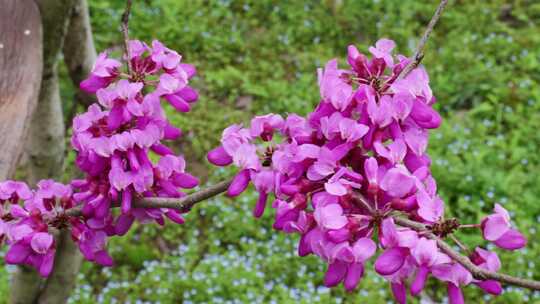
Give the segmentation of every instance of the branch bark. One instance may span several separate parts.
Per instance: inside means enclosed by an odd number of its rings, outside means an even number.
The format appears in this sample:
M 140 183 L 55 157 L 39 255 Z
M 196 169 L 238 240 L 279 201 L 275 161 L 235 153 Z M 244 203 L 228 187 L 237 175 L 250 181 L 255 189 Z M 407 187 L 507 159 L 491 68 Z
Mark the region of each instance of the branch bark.
M 451 258 L 465 267 L 477 279 L 485 280 L 490 279 L 511 285 L 527 288 L 535 290 L 540 290 L 540 282 L 516 277 L 500 273 L 491 272 L 481 268 L 472 263 L 469 258 L 459 253 L 444 241 L 431 232 L 425 224 L 397 216 L 394 217 L 395 223 L 401 226 L 410 228 L 416 231 L 421 232 L 427 237 L 437 241 L 439 248 Z M 138 208 L 168 208 L 186 211 L 190 209 L 196 204 L 226 191 L 232 181 L 226 180 L 182 198 L 147 198 L 135 200 L 134 206 Z M 71 216 L 77 216 L 81 214 L 80 208 L 73 208 L 66 213 Z M 355 198 L 365 201 L 365 197 L 358 196 Z M 366 202 L 368 209 L 372 209 L 368 202 Z
M 74 86 L 77 90 L 72 106 L 65 121 L 69 125 L 76 113 L 78 104 L 88 106 L 96 101 L 95 95 L 86 93 L 79 89 L 80 82 L 85 79 L 92 69 L 97 57 L 91 27 L 87 1 L 85 0 L 76 0 L 70 17 L 69 24 L 63 48 L 64 60 L 66 64 L 70 78 Z
M 182 198 L 162 198 L 158 197 L 144 198 L 138 198 L 133 201 L 133 208 L 167 208 L 174 209 L 185 212 L 188 211 L 196 204 L 218 195 L 226 191 L 233 180 L 226 180 L 209 187 L 193 193 Z M 81 214 L 82 206 L 68 210 L 66 213 L 70 216 L 80 216 Z M 115 207 L 119 207 L 119 204 L 115 204 Z
M 53 270 L 51 274 L 48 278 L 39 296 L 37 303 L 42 304 L 51 304 L 66 303 L 74 287 L 75 287 L 77 275 L 83 259 L 76 244 L 72 241 L 70 231 L 66 229 L 61 231 L 59 236 L 57 239 L 57 251 L 55 257 L 55 262 Z
M 481 280 L 494 280 L 511 285 L 522 287 L 534 290 L 540 290 L 540 281 L 536 281 L 532 280 L 515 277 L 505 274 L 488 271 L 477 266 L 467 257 L 457 252 L 453 248 L 440 238 L 431 232 L 429 230 L 424 224 L 400 217 L 394 217 L 395 223 L 401 226 L 410 228 L 416 231 L 421 232 L 428 238 L 436 241 L 439 248 L 446 254 L 455 261 L 459 263 L 464 267 L 472 274 L 474 278 Z
M 445 8 L 448 3 L 448 0 L 441 0 L 435 12 L 427 26 L 419 42 L 411 62 L 403 69 L 396 79 L 397 80 L 403 79 L 405 77 L 414 69 L 419 65 L 422 60 L 424 56 L 424 52 L 425 46 L 429 37 L 442 14 Z
M 125 56 L 126 54 L 127 69 L 127 73 L 131 75 L 131 63 L 129 59 L 130 58 L 129 49 L 129 28 L 128 26 L 130 14 L 131 12 L 132 0 L 126 0 L 126 4 L 125 9 L 122 15 L 121 22 L 121 27 L 123 35 L 124 48 Z

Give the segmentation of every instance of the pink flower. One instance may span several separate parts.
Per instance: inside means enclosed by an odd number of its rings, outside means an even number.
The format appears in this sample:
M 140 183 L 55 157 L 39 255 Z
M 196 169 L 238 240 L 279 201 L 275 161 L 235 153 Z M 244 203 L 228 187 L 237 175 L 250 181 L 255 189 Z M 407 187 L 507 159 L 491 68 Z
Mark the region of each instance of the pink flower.
M 318 69 L 318 75 L 321 97 L 326 101 L 332 104 L 337 109 L 343 111 L 350 104 L 352 97 L 352 87 L 342 79 L 343 71 L 337 68 L 337 60 L 333 59 L 327 63 L 324 69 Z
M 408 171 L 405 167 L 401 166 L 397 166 L 388 170 L 382 179 L 380 187 L 389 195 L 396 198 L 401 198 L 405 196 L 410 193 L 415 185 L 416 180 Z
M 284 124 L 283 118 L 280 115 L 272 114 L 261 116 L 257 116 L 251 120 L 251 124 L 250 133 L 252 137 L 261 137 L 265 141 L 271 140 L 274 132 L 282 128 Z
M 481 268 L 485 269 L 492 272 L 496 272 L 501 268 L 501 263 L 496 253 L 477 247 L 472 254 L 470 258 L 472 262 Z M 502 288 L 501 284 L 497 281 L 493 280 L 488 280 L 482 281 L 478 280 L 474 280 L 474 284 L 475 284 L 486 292 L 494 295 L 498 295 L 502 293 Z
M 343 210 L 339 204 L 327 204 L 329 205 L 319 206 L 315 209 L 314 217 L 316 221 L 322 228 L 329 229 L 339 229 L 343 227 L 347 224 L 347 218 L 343 214 Z
M 270 170 L 262 170 L 258 172 L 251 172 L 251 179 L 255 187 L 259 193 L 259 198 L 253 213 L 256 218 L 261 217 L 264 212 L 268 195 L 274 188 L 275 179 L 274 172 Z
M 461 304 L 465 303 L 464 300 L 463 295 L 461 291 L 460 286 L 465 286 L 471 283 L 473 279 L 472 275 L 460 264 L 456 262 L 451 263 L 439 264 L 432 268 L 432 274 L 438 279 L 442 281 L 446 281 L 448 290 L 448 296 L 450 304 Z
M 418 268 L 415 278 L 411 286 L 411 295 L 415 296 L 419 294 L 423 289 L 425 285 L 426 280 L 431 268 L 435 265 L 440 264 L 448 263 L 451 261 L 450 258 L 443 254 L 438 251 L 437 245 L 435 240 L 427 239 L 423 237 L 418 240 L 418 241 L 415 247 L 411 250 L 411 254 Z
M 115 80 L 119 73 L 118 69 L 121 65 L 120 61 L 108 58 L 107 52 L 101 52 L 98 56 L 89 77 L 81 82 L 80 85 L 81 90 L 90 93 L 95 93 L 99 89 L 107 87 L 111 83 Z
M 482 227 L 483 235 L 486 240 L 494 242 L 498 247 L 509 250 L 519 249 L 525 246 L 527 242 L 526 238 L 518 231 L 511 228 L 510 217 L 507 211 L 500 204 L 495 204 L 494 211 L 495 213 L 484 218 L 482 222 Z
M 151 58 L 153 62 L 167 70 L 172 70 L 176 68 L 180 62 L 182 58 L 176 51 L 166 48 L 163 44 L 156 40 L 152 41 Z
M 324 278 L 324 283 L 328 288 L 336 285 L 343 281 L 346 290 L 351 291 L 355 289 L 364 273 L 364 262 L 370 258 L 376 251 L 376 245 L 370 238 L 360 238 L 351 246 L 346 243 L 339 244 L 333 248 L 336 260 L 330 264 Z
M 387 66 L 392 67 L 393 65 L 393 60 L 391 52 L 395 47 L 395 45 L 394 41 L 387 39 L 383 38 L 383 39 L 378 40 L 375 45 L 375 47 L 371 47 L 369 48 L 369 52 L 376 58 L 378 58 L 383 59 Z
M 373 90 L 373 89 L 364 85 L 364 93 L 367 98 L 367 112 L 370 118 L 372 123 L 380 128 L 384 128 L 388 126 L 392 122 L 393 118 L 392 113 L 392 98 L 387 95 L 382 96 L 378 102 L 376 101 Z M 356 96 L 359 98 L 360 94 Z
M 383 157 L 387 159 L 390 163 L 395 164 L 402 162 L 407 152 L 407 147 L 404 141 L 400 138 L 394 140 L 390 145 L 385 146 L 379 141 L 375 141 L 373 146 L 374 146 L 376 152 Z
M 381 225 L 380 234 L 381 244 L 384 246 L 385 250 L 377 259 L 375 263 L 375 270 L 382 275 L 392 275 L 399 271 L 404 265 L 408 256 L 410 255 L 410 249 L 415 247 L 418 241 L 418 236 L 413 230 L 397 230 L 397 229 L 392 218 L 386 218 Z
M 7 180 L 9 181 L 0 182 L 0 204 L 4 201 L 10 200 L 16 203 L 19 199 L 26 200 L 32 198 L 33 194 L 29 188 L 26 184 L 22 182 L 13 181 Z

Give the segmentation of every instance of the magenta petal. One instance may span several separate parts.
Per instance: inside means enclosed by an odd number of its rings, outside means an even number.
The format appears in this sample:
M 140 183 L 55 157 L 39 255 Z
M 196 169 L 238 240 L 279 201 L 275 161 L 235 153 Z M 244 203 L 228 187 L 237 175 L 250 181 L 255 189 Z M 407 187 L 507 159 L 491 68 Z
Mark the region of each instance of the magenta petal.
M 175 127 L 168 123 L 167 123 L 164 128 L 164 139 L 170 140 L 174 140 L 179 138 L 182 134 L 182 133 L 181 129 Z
M 423 128 L 431 129 L 439 127 L 442 121 L 441 117 L 438 112 L 425 103 L 417 99 L 413 104 L 413 107 L 410 115 L 419 126 Z
M 54 259 L 55 251 L 53 250 L 43 257 L 43 259 L 39 268 L 39 272 L 42 277 L 48 277 L 52 271 L 54 263 Z
M 151 146 L 151 150 L 157 154 L 162 155 L 160 156 L 173 155 L 174 153 L 174 151 L 168 147 L 160 143 L 157 143 Z
M 301 257 L 303 257 L 308 255 L 313 252 L 312 251 L 309 243 L 306 236 L 308 234 L 304 234 L 300 239 L 298 249 L 298 255 Z
M 407 250 L 405 248 L 395 247 L 396 248 L 391 248 L 384 251 L 377 259 L 375 263 L 375 269 L 379 274 L 384 275 L 390 275 L 394 273 L 400 269 L 403 265 L 405 261 L 405 258 L 407 254 Z
M 331 287 L 335 286 L 341 282 L 344 278 L 346 274 L 347 270 L 347 266 L 345 263 L 337 261 L 329 265 L 329 266 L 324 278 L 324 285 L 327 287 Z
M 128 231 L 132 225 L 135 219 L 132 215 L 127 214 L 123 214 L 119 216 L 115 227 L 115 231 L 116 235 L 121 236 L 125 235 Z
M 210 151 L 207 155 L 207 159 L 213 164 L 219 166 L 226 166 L 232 163 L 233 161 L 232 157 L 228 154 L 227 153 L 223 147 L 224 146 L 220 146 Z
M 347 189 L 343 184 L 338 181 L 334 182 L 328 182 L 324 184 L 325 190 L 329 193 L 336 196 L 343 196 L 347 194 Z
M 195 187 L 199 184 L 199 180 L 195 177 L 187 173 L 175 173 L 173 177 L 173 183 L 177 186 L 186 189 L 191 189 Z
M 361 263 L 352 263 L 354 264 L 350 264 L 348 268 L 346 277 L 344 281 L 344 286 L 347 291 L 351 291 L 355 289 L 359 283 L 361 278 L 362 278 L 364 271 L 364 265 Z
M 407 300 L 407 295 L 406 286 L 402 283 L 391 283 L 391 289 L 394 297 L 398 304 L 406 304 Z
M 498 239 L 494 242 L 495 245 L 503 249 L 510 250 L 514 250 L 522 248 L 527 245 L 527 239 L 518 231 L 514 229 L 510 229 Z
M 95 262 L 103 266 L 109 267 L 113 266 L 113 261 L 109 254 L 104 250 L 100 250 L 102 251 L 95 252 L 94 256 Z
M 82 91 L 89 93 L 96 93 L 96 91 L 107 86 L 108 85 L 108 81 L 104 78 L 96 76 L 92 74 L 88 77 L 88 78 L 82 81 L 79 86 Z
M 381 182 L 381 188 L 387 192 L 390 196 L 398 198 L 404 197 L 407 194 L 412 190 L 415 184 L 415 180 L 405 169 L 399 168 L 392 168 L 385 174 Z
M 188 112 L 190 111 L 190 107 L 189 103 L 188 103 L 179 96 L 174 94 L 168 94 L 170 95 L 165 95 L 165 98 L 177 111 L 182 112 Z
M 180 65 L 179 65 L 186 73 L 188 77 L 188 78 L 192 78 L 196 73 L 196 69 L 194 65 L 184 63 L 180 63 Z
M 30 246 L 20 243 L 22 242 L 17 242 L 11 246 L 7 253 L 6 252 L 5 260 L 7 264 L 19 264 L 23 262 L 28 257 L 31 252 L 32 251 Z
M 165 213 L 168 218 L 172 221 L 178 224 L 182 224 L 186 221 L 184 219 L 178 211 L 174 210 L 170 210 Z
M 95 217 L 100 218 L 105 218 L 110 212 L 110 202 L 108 199 L 104 199 L 97 205 L 94 213 Z
M 454 284 L 449 282 L 447 285 L 448 296 L 450 304 L 465 304 L 464 300 L 463 295 L 460 288 Z
M 123 120 L 123 112 L 124 110 L 122 106 L 114 106 L 110 111 L 107 120 L 108 129 L 111 131 L 116 130 L 122 124 Z
M 132 194 L 130 190 L 126 190 L 122 192 L 122 196 L 121 211 L 123 214 L 127 213 L 131 210 L 132 198 Z
M 11 205 L 10 209 L 10 213 L 13 217 L 18 218 L 24 218 L 28 216 L 28 212 L 25 210 L 19 205 Z M 29 228 L 28 230 L 32 231 L 32 229 L 31 228 L 27 226 Z
M 198 98 L 198 92 L 192 88 L 188 86 L 186 87 L 185 87 L 175 94 L 179 95 L 179 96 L 184 100 L 189 103 L 195 102 Z
M 476 283 L 477 286 L 484 290 L 484 291 L 493 295 L 500 295 L 502 292 L 502 288 L 501 284 L 497 281 L 493 280 L 486 280 L 488 281 L 483 281 Z
M 490 241 L 494 241 L 498 239 L 503 235 L 509 230 L 509 224 L 507 220 L 502 215 L 498 214 L 494 214 L 487 217 L 483 223 L 482 227 L 483 229 L 483 235 L 486 240 Z
M 227 194 L 230 197 L 238 196 L 241 193 L 246 189 L 249 184 L 250 180 L 250 173 L 248 169 L 243 169 L 245 170 L 240 171 L 234 178 L 231 184 L 228 189 Z
M 334 230 L 329 230 L 326 234 L 329 240 L 330 240 L 335 243 L 340 243 L 345 241 L 349 239 L 351 235 L 350 230 L 345 227 L 340 229 Z
M 268 194 L 264 192 L 259 193 L 259 197 L 253 212 L 254 217 L 259 218 L 263 215 L 266 205 Z
M 54 240 L 52 235 L 49 234 L 44 232 L 41 232 L 34 234 L 31 240 L 31 246 L 33 250 L 37 253 L 41 254 L 45 254 L 49 249 L 52 245 Z
M 410 291 L 412 296 L 415 296 L 419 294 L 423 289 L 429 273 L 429 268 L 425 266 L 420 266 L 417 271 L 416 276 L 411 286 L 411 287 Z

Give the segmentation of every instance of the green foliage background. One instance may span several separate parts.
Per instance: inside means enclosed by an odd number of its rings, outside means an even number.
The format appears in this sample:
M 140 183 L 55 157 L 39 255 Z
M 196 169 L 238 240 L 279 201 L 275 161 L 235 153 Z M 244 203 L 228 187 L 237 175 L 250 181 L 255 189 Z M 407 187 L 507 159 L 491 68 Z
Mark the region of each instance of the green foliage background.
M 307 114 L 319 100 L 315 69 L 336 56 L 344 63 L 347 45 L 354 44 L 364 51 L 380 37 L 395 39 L 400 53 L 411 55 L 418 39 L 436 7 L 437 1 L 396 0 L 320 1 L 278 1 L 264 0 L 242 1 L 207 1 L 147 0 L 135 1 L 130 26 L 131 37 L 148 41 L 156 38 L 182 53 L 185 61 L 196 65 L 200 74 L 194 82 L 202 97 L 192 113 L 186 115 L 174 114 L 173 122 L 189 132 L 177 146 L 192 162 L 193 170 L 213 183 L 232 171 L 212 168 L 204 160 L 204 153 L 217 144 L 222 129 L 230 123 L 248 121 L 251 115 L 270 112 Z M 501 253 L 504 272 L 540 280 L 540 238 L 537 233 L 540 216 L 540 153 L 540 3 L 532 0 L 453 1 L 449 5 L 429 42 L 424 63 L 430 75 L 433 90 L 438 99 L 437 107 L 445 117 L 442 128 L 432 132 L 429 151 L 433 160 L 433 170 L 449 214 L 469 223 L 478 222 L 497 201 L 510 210 L 517 225 L 530 239 L 525 251 Z M 387 284 L 369 271 L 356 292 L 346 294 L 340 287 L 332 290 L 322 287 L 323 263 L 314 257 L 302 258 L 295 256 L 297 237 L 277 233 L 271 229 L 272 209 L 260 221 L 250 217 L 256 196 L 251 192 L 234 201 L 219 197 L 198 206 L 189 214 L 185 225 L 137 226 L 127 237 L 112 240 L 111 246 L 117 267 L 106 269 L 85 263 L 70 303 L 384 303 L 392 301 Z M 124 1 L 89 0 L 97 50 L 120 49 L 119 21 Z M 499 298 L 486 297 L 473 286 L 466 288 L 466 299 L 479 303 L 540 303 L 540 294 L 509 287 Z M 426 293 L 437 303 L 445 300 L 445 287 L 430 281 Z M 68 112 L 73 98 L 73 90 L 64 69 L 62 92 Z M 0 294 L 6 294 L 9 268 L 0 268 Z M 485 244 L 477 234 L 461 234 L 460 238 L 470 245 Z

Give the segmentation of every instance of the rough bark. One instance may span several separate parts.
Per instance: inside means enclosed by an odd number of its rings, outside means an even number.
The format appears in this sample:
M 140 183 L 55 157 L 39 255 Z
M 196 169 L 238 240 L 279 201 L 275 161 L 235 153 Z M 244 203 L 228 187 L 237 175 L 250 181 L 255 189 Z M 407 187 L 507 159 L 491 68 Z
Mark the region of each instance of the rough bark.
M 93 39 L 88 9 L 88 5 L 86 0 L 75 0 L 74 6 L 70 18 L 68 29 L 63 47 L 64 61 L 68 69 L 69 75 L 75 87 L 78 88 L 81 81 L 85 79 L 90 72 L 97 57 Z M 87 106 L 93 103 L 95 100 L 94 96 L 78 90 L 74 102 L 74 111 L 77 103 Z M 70 118 L 67 122 L 71 121 Z
M 23 140 L 28 132 L 29 123 L 33 112 L 37 104 L 42 71 L 42 33 L 40 16 L 38 8 L 33 0 L 2 0 L 0 7 L 0 72 L 6 77 L 0 77 L 0 181 L 11 177 L 15 171 L 16 165 L 23 149 Z
M 69 23 L 63 47 L 64 60 L 68 68 L 69 75 L 75 87 L 79 88 L 79 83 L 89 74 L 97 57 L 94 45 L 88 10 L 88 6 L 86 0 L 74 0 L 73 7 L 69 19 Z M 37 302 L 42 304 L 49 303 L 53 304 L 60 303 L 66 303 L 75 285 L 77 276 L 82 262 L 82 257 L 76 245 L 72 240 L 68 230 L 62 230 L 58 239 L 58 245 L 53 272 L 46 282 L 42 289 Z M 94 102 L 94 98 L 90 95 L 78 90 L 74 100 L 66 102 L 72 102 L 72 108 L 69 115 L 65 121 L 68 125 L 76 112 L 77 103 L 88 105 Z
M 76 283 L 77 274 L 79 273 L 79 269 L 82 262 L 82 255 L 80 254 L 76 245 L 72 240 L 69 230 L 63 230 L 57 240 L 57 252 L 55 258 L 55 264 L 52 272 L 50 276 L 47 280 L 40 294 L 37 302 L 40 304 L 53 304 L 66 303 Z
M 28 181 L 32 186 L 39 180 L 45 178 L 58 178 L 62 177 L 65 147 L 63 115 L 59 91 L 57 67 L 58 58 L 62 47 L 73 2 L 72 0 L 42 0 L 37 2 L 40 11 L 43 30 L 43 45 L 42 76 L 37 108 L 31 117 L 29 133 L 24 148 L 27 157 L 26 167 L 28 175 Z M 19 304 L 34 303 L 38 298 L 43 281 L 35 271 L 30 271 L 20 266 L 12 281 L 10 302 Z

